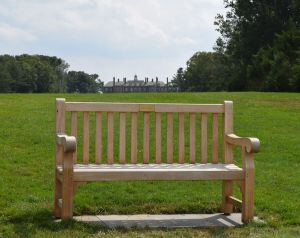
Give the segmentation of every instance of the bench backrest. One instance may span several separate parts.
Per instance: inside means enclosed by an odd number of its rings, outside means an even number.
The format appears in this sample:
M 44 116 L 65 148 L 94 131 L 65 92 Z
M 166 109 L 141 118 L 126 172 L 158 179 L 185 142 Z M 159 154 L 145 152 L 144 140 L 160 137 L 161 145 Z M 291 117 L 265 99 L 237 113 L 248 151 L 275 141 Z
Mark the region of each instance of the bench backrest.
M 74 156 L 74 163 L 81 163 L 85 164 L 94 163 L 98 164 L 129 163 L 216 163 L 222 162 L 231 163 L 232 159 L 232 147 L 222 141 L 222 137 L 226 134 L 233 133 L 233 110 L 231 101 L 225 101 L 224 104 L 175 104 L 153 103 L 110 103 L 88 102 L 66 102 L 65 99 L 56 99 L 56 133 L 65 133 L 77 137 L 78 151 Z M 61 160 L 60 155 L 56 154 L 56 163 L 61 165 Z M 77 154 L 80 154 L 82 161 L 77 160 Z M 221 141 L 223 144 L 223 149 L 218 149 Z M 218 156 L 221 151 L 223 152 L 222 156 Z M 224 158 L 219 162 L 219 157 Z M 68 132 L 66 132 L 65 123 L 67 127 Z M 70 120 L 70 124 L 65 122 Z

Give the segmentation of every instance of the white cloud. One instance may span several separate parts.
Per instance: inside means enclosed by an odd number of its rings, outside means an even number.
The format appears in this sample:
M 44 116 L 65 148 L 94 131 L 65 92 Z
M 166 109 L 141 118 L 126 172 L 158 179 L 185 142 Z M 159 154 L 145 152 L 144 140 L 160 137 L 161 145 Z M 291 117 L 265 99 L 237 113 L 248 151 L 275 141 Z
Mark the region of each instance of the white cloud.
M 0 24 L 0 39 L 5 41 L 12 42 L 10 41 L 16 42 L 20 41 L 21 42 L 32 42 L 36 40 L 37 39 L 34 35 L 29 32 L 16 27 L 11 26 L 7 24 L 1 23 Z
M 195 51 L 204 50 L 211 50 L 218 33 L 214 31 L 213 21 L 217 13 L 223 12 L 223 0 L 99 0 L 1 0 L 0 11 L 0 44 L 4 39 L 16 43 L 4 45 L 0 52 L 18 52 L 50 54 L 65 58 L 72 66 L 73 62 L 80 62 L 76 59 L 85 58 L 80 64 L 75 63 L 77 69 L 94 71 L 100 74 L 105 70 L 105 75 L 114 74 L 113 70 L 121 65 L 125 65 L 129 72 L 133 72 L 136 66 L 148 72 L 146 66 L 152 70 L 159 70 L 162 75 L 173 72 L 179 63 L 183 66 L 188 59 Z M 149 63 L 159 62 L 161 67 L 156 68 Z M 101 63 L 102 67 L 97 67 L 96 62 Z M 25 47 L 24 41 L 28 43 Z

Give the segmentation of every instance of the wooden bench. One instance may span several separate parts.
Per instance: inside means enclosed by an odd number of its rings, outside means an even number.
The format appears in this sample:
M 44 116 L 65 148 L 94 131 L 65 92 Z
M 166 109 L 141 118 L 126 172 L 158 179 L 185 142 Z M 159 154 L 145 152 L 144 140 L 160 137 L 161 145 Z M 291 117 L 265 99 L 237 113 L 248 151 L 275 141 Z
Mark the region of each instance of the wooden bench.
M 76 188 L 81 184 L 94 181 L 160 180 L 217 180 L 222 181 L 222 209 L 225 214 L 233 213 L 233 206 L 241 207 L 242 212 L 242 222 L 248 222 L 253 219 L 254 211 L 254 167 L 253 154 L 259 151 L 260 141 L 255 138 L 242 138 L 233 134 L 233 105 L 232 101 L 226 101 L 222 104 L 180 104 L 114 103 L 82 102 L 67 102 L 63 99 L 56 99 L 56 147 L 55 170 L 55 192 L 54 215 L 58 218 L 72 218 L 73 212 L 73 198 Z M 241 146 L 242 152 L 242 166 L 240 167 L 234 164 L 233 145 Z M 235 181 L 238 185 L 242 193 L 242 201 L 233 197 L 233 185 Z M 65 123 L 69 117 L 69 137 L 66 132 Z M 78 137 L 78 130 L 82 127 L 81 137 Z M 77 153 L 82 160 L 77 160 Z M 93 153 L 93 160 L 89 159 Z M 126 136 L 131 139 L 126 141 Z M 93 146 L 89 142 L 93 140 Z M 107 150 L 103 150 L 105 144 Z M 89 150 L 94 147 L 95 151 Z

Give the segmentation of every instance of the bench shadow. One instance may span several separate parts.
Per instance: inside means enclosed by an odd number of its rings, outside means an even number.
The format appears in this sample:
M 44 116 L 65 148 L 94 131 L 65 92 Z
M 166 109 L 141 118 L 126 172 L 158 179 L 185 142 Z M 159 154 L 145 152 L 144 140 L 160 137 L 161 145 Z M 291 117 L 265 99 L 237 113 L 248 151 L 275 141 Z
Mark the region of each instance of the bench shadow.
M 84 218 L 83 216 L 81 219 L 75 218 L 79 221 L 89 223 L 89 224 L 105 226 L 109 228 L 169 228 L 218 228 L 235 227 L 242 226 L 243 224 L 230 216 L 226 216 L 222 214 L 204 214 L 200 215 L 194 214 L 188 215 L 139 215 L 119 216 L 115 215 L 111 216 L 91 216 Z
M 106 232 L 108 228 L 101 226 L 94 226 L 96 225 L 76 221 L 72 219 L 67 220 L 58 222 L 54 218 L 49 210 L 43 209 L 45 210 L 41 210 L 29 211 L 25 213 L 15 216 L 11 216 L 6 219 L 6 223 L 8 223 L 13 226 L 13 231 L 21 237 L 32 237 L 36 232 L 41 231 L 45 231 L 58 232 L 62 231 L 69 230 L 84 232 L 90 234 L 94 234 L 100 231 L 100 230 Z
M 81 232 L 88 234 L 95 234 L 100 231 L 106 233 L 116 229 L 125 232 L 134 229 L 144 230 L 151 229 L 163 229 L 161 230 L 172 228 L 172 229 L 179 228 L 208 229 L 212 232 L 217 229 L 221 233 L 226 231 L 229 227 L 239 227 L 242 225 L 221 214 L 211 214 L 211 216 L 200 220 L 196 218 L 192 219 L 177 219 L 173 220 L 163 219 L 142 219 L 130 220 L 130 225 L 128 220 L 116 219 L 108 221 L 90 221 L 80 221 L 72 219 L 63 221 L 59 221 L 54 219 L 51 212 L 48 210 L 44 209 L 32 211 L 15 216 L 11 216 L 6 219 L 6 222 L 13 226 L 13 231 L 21 237 L 32 237 L 36 232 L 46 231 L 57 232 L 69 230 Z

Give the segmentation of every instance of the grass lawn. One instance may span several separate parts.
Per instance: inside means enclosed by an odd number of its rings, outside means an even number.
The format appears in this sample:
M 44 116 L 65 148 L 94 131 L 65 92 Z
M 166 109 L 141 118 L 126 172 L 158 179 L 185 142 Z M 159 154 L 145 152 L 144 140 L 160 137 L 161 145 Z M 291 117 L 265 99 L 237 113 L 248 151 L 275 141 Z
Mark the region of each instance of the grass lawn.
M 0 94 L 0 238 L 5 237 L 193 237 L 300 237 L 300 94 L 266 93 L 166 93 L 156 94 L 68 94 L 64 95 L 46 94 Z M 256 176 L 255 199 L 256 214 L 267 223 L 264 224 L 250 224 L 241 228 L 227 229 L 176 229 L 171 230 L 161 229 L 149 230 L 145 229 L 119 230 L 111 230 L 71 221 L 55 223 L 52 217 L 54 170 L 54 102 L 56 97 L 64 97 L 70 101 L 156 102 L 207 103 L 221 103 L 225 100 L 234 100 L 234 127 L 236 135 L 258 137 L 261 141 L 261 152 L 255 155 Z M 221 194 L 221 183 L 200 181 L 198 182 L 114 182 L 92 183 L 81 187 L 75 197 L 75 215 L 84 214 L 123 214 L 146 213 L 203 213 L 220 212 Z

